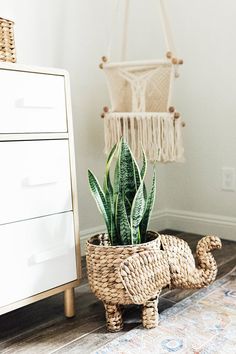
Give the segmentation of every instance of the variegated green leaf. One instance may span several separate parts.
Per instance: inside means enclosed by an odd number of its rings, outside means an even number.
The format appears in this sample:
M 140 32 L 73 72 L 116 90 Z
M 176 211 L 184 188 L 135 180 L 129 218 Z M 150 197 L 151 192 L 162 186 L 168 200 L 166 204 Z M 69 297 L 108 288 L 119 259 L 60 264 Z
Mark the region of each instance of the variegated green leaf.
M 140 242 L 140 240 L 139 225 L 142 219 L 145 209 L 145 201 L 143 193 L 143 183 L 142 181 L 137 192 L 135 196 L 132 204 L 130 220 L 131 220 L 131 234 L 132 244 L 136 244 Z
M 114 217 L 114 215 L 111 216 L 110 225 L 110 241 L 112 245 L 118 245 L 119 243 L 118 235 L 117 233 Z
M 112 191 L 113 194 L 113 189 L 110 178 L 110 170 L 112 162 L 117 150 L 117 143 L 112 149 L 107 159 L 106 163 L 106 167 L 104 181 L 103 187 L 105 194 L 107 190 Z
M 119 194 L 116 194 L 114 197 L 114 221 L 117 234 L 118 236 L 120 233 L 120 225 L 119 223 L 120 217 L 118 213 L 119 213 L 119 209 L 118 205 L 119 201 Z
M 117 149 L 118 149 L 118 158 L 116 162 L 114 174 L 114 182 L 113 186 L 114 185 L 113 189 L 114 199 L 119 192 L 121 188 L 120 181 L 120 143 Z
M 117 213 L 117 217 L 116 222 L 119 227 L 119 235 L 121 243 L 125 245 L 130 244 L 131 244 L 131 230 L 129 222 L 126 211 L 124 200 L 124 195 L 120 194 L 119 193 L 117 200 L 117 207 L 116 209 Z
M 146 202 L 144 215 L 140 224 L 140 230 L 142 241 L 145 242 L 146 240 L 146 234 L 152 211 L 154 206 L 156 194 L 156 173 L 154 168 L 154 170 L 152 184 L 152 186 Z
M 145 201 L 146 204 L 147 196 L 147 189 L 145 184 L 143 181 L 143 193 Z
M 146 174 L 147 168 L 147 160 L 145 152 L 142 146 L 142 150 L 143 162 L 142 168 L 140 174 L 143 181 L 144 179 Z
M 108 234 L 110 235 L 110 228 L 111 212 L 108 207 L 107 204 L 104 193 L 97 179 L 89 169 L 88 172 L 88 179 L 91 192 L 96 202 L 98 208 L 100 212 L 103 216 L 108 230 Z
M 113 187 L 110 178 L 110 170 L 113 159 L 117 151 L 117 143 L 112 149 L 107 159 L 106 164 L 106 169 L 105 174 L 103 187 L 104 189 L 106 201 L 108 205 L 111 212 L 109 223 L 110 223 L 110 238 L 111 244 L 117 244 L 117 233 L 115 224 L 114 213 L 114 204 L 113 191 Z
M 125 195 L 129 200 L 131 203 L 139 187 L 141 180 L 141 178 L 138 166 L 128 145 L 122 137 L 120 144 L 120 156 L 119 160 L 120 170 L 120 178 L 121 188 Z
M 132 204 L 131 203 L 127 197 L 126 196 L 124 200 L 127 216 L 130 221 L 130 216 Z

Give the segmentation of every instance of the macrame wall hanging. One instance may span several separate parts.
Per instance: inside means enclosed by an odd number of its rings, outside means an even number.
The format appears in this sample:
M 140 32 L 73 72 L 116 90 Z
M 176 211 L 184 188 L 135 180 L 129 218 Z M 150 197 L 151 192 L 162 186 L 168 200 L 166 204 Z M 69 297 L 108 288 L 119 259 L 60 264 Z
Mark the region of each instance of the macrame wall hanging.
M 126 6 L 124 20 L 124 25 L 122 49 L 122 57 L 120 62 L 111 62 L 110 59 L 113 31 L 111 31 L 111 38 L 108 48 L 107 55 L 102 57 L 102 62 L 99 67 L 104 70 L 107 80 L 111 103 L 111 108 L 104 107 L 102 115 L 104 119 L 105 143 L 105 152 L 108 153 L 114 145 L 123 136 L 129 144 L 136 158 L 141 159 L 143 146 L 149 161 L 169 162 L 174 161 L 183 161 L 183 156 L 184 152 L 182 138 L 182 128 L 185 124 L 180 115 L 171 104 L 173 80 L 179 76 L 178 71 L 179 65 L 183 64 L 183 60 L 177 58 L 169 23 L 163 0 L 159 0 L 162 26 L 167 49 L 166 58 L 159 60 L 131 61 L 126 61 L 127 43 L 127 34 L 129 6 L 129 0 L 125 0 Z M 117 5 L 114 12 L 114 18 L 117 14 L 120 0 L 117 0 Z

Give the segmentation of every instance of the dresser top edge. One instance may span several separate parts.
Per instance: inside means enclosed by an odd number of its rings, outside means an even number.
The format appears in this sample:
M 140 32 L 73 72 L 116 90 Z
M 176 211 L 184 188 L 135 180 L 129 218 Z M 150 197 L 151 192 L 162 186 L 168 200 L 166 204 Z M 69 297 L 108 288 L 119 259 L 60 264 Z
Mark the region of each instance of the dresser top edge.
M 20 71 L 24 72 L 37 73 L 53 75 L 65 76 L 69 76 L 69 74 L 67 70 L 59 68 L 48 67 L 44 67 L 29 65 L 15 63 L 1 62 L 0 63 L 0 70 L 5 70 Z

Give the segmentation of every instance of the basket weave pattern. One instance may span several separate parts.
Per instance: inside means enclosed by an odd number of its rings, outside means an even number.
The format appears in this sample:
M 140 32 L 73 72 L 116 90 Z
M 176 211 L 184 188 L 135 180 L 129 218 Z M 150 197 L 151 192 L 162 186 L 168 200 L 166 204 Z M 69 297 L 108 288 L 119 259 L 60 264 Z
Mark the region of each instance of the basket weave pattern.
M 197 245 L 196 254 L 198 263 L 196 267 L 194 258 L 188 245 L 185 241 L 176 237 L 167 235 L 159 235 L 149 231 L 147 235 L 149 242 L 133 246 L 110 246 L 105 235 L 97 235 L 91 238 L 87 243 L 87 256 L 86 254 L 88 277 L 91 289 L 99 299 L 103 301 L 106 312 L 107 328 L 111 331 L 119 331 L 123 326 L 121 305 L 132 304 L 139 304 L 143 305 L 142 316 L 142 323 L 145 328 L 152 328 L 156 326 L 158 321 L 158 310 L 157 312 L 158 299 L 161 289 L 169 285 L 173 288 L 180 288 L 185 289 L 205 287 L 214 281 L 217 273 L 217 265 L 215 260 L 211 253 L 212 250 L 221 248 L 221 242 L 219 238 L 214 236 L 207 236 L 202 238 Z
M 156 250 L 160 249 L 160 242 L 156 233 L 149 232 L 148 236 L 149 242 L 133 246 L 112 246 L 100 245 L 99 235 L 94 236 L 87 243 L 87 257 L 86 255 L 88 277 L 91 289 L 98 298 L 103 301 L 110 304 L 132 304 L 133 302 L 127 292 L 120 276 L 120 266 L 122 262 L 130 256 L 145 251 L 153 249 Z
M 15 63 L 16 61 L 15 43 L 14 40 L 14 29 L 13 31 L 14 22 L 6 19 L 0 18 L 0 61 L 8 62 L 12 62 Z
M 88 277 L 91 289 L 98 298 L 103 301 L 105 309 L 107 329 L 112 332 L 120 331 L 123 327 L 122 310 L 121 305 L 132 304 L 134 303 L 128 292 L 120 274 L 122 265 L 122 271 L 128 271 L 125 264 L 125 260 L 129 257 L 148 250 L 160 250 L 160 242 L 158 234 L 149 231 L 147 235 L 147 239 L 149 242 L 133 246 L 109 246 L 106 235 L 97 235 L 91 238 L 87 243 L 87 252 L 86 256 Z M 142 321 L 144 327 L 149 328 L 156 327 L 158 319 L 158 310 L 157 312 L 159 290 L 155 297 L 147 302 L 147 304 L 143 304 Z M 140 279 L 140 274 L 138 271 L 137 275 L 137 279 Z
M 171 278 L 171 288 L 196 289 L 201 288 L 210 284 L 214 281 L 217 274 L 217 265 L 213 256 L 210 252 L 215 249 L 221 248 L 221 242 L 219 238 L 215 236 L 205 236 L 199 241 L 196 248 L 197 268 L 196 265 L 195 260 L 187 243 L 181 239 L 172 236 L 164 235 L 160 235 L 162 247 L 166 254 L 168 259 L 172 261 L 169 262 Z

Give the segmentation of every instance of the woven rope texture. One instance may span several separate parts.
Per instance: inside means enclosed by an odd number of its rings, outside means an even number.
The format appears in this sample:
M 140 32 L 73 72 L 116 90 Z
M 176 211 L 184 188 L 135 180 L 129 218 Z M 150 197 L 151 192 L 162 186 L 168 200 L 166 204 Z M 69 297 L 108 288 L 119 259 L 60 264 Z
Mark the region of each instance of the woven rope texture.
M 14 32 L 13 28 L 14 22 L 1 18 L 0 19 L 0 61 L 8 62 L 12 62 L 15 63 L 16 61 L 15 45 L 14 38 Z
M 207 236 L 198 241 L 196 253 L 198 263 L 196 267 L 194 258 L 188 245 L 185 241 L 173 236 L 165 235 L 159 235 L 148 231 L 148 238 L 150 241 L 144 244 L 132 246 L 109 246 L 106 235 L 97 235 L 91 238 L 87 243 L 87 256 L 86 254 L 88 277 L 91 289 L 99 299 L 103 301 L 105 306 L 108 330 L 113 331 L 118 331 L 123 327 L 122 316 L 120 305 L 130 304 L 134 303 L 143 305 L 142 319 L 144 327 L 148 328 L 152 328 L 156 326 L 158 318 L 157 306 L 159 294 L 162 288 L 168 285 L 174 288 L 181 288 L 185 289 L 196 288 L 200 288 L 211 284 L 215 279 L 217 272 L 217 265 L 211 253 L 212 250 L 221 248 L 221 242 L 219 238 L 214 236 Z

